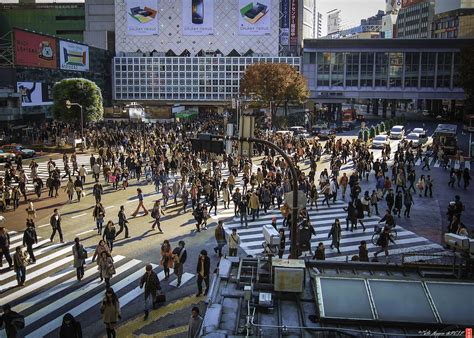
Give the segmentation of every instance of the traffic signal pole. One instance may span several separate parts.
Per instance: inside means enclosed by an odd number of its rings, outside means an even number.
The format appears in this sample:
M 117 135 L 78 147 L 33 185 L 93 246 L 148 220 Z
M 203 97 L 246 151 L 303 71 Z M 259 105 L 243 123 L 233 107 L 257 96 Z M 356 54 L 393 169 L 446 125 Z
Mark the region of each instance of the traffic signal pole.
M 292 209 L 291 232 L 291 237 L 290 258 L 294 259 L 298 259 L 297 238 L 297 230 L 298 196 L 298 179 L 296 169 L 291 160 L 289 156 L 280 148 L 274 144 L 266 140 L 250 137 L 223 136 L 221 135 L 211 135 L 212 138 L 227 140 L 232 140 L 242 142 L 251 142 L 265 145 L 273 149 L 281 155 L 285 160 L 288 164 L 291 174 L 291 179 L 293 187 Z

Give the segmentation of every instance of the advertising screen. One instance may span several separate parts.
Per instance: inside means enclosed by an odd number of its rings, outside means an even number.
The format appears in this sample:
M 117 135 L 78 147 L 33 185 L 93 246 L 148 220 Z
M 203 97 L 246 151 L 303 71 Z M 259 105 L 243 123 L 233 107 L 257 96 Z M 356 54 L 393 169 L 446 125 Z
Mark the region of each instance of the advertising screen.
M 183 29 L 183 35 L 212 35 L 214 28 L 214 0 L 182 0 L 182 7 Z
M 60 40 L 59 44 L 60 52 L 60 68 L 65 70 L 88 71 L 89 69 L 89 51 L 88 46 L 74 43 L 66 41 Z
M 253 2 L 252 0 L 239 0 L 239 35 L 267 35 L 271 34 L 271 0 L 261 0 Z
M 15 64 L 21 66 L 45 68 L 57 68 L 57 46 L 56 39 L 52 37 L 42 35 L 21 30 L 15 29 L 14 32 L 15 58 Z
M 127 31 L 128 35 L 146 36 L 147 35 L 158 35 L 158 0 L 126 0 Z
M 21 94 L 21 103 L 22 107 L 34 106 L 45 105 L 50 105 L 53 103 L 52 94 L 52 84 L 43 83 L 39 82 L 17 82 L 17 92 Z

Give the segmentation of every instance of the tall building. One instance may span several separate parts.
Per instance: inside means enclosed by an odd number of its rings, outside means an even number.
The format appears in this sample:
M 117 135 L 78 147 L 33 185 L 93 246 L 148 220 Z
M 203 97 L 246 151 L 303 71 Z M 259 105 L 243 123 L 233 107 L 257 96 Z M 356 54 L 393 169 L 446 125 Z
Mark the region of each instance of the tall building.
M 432 25 L 432 38 L 474 38 L 474 0 L 467 1 L 465 0 L 454 0 L 449 2 L 437 0 L 435 6 L 435 16 Z
M 381 30 L 381 34 L 382 38 L 394 38 L 396 35 L 396 28 L 398 13 L 401 7 L 401 0 L 386 0 L 386 5 L 385 16 L 382 17 Z
M 85 21 L 84 42 L 92 46 L 103 49 L 107 49 L 111 52 L 115 52 L 115 13 L 114 0 L 85 0 Z
M 420 38 L 431 38 L 431 30 L 434 14 L 435 0 L 402 0 L 402 7 L 398 13 L 397 22 L 397 38 L 411 38 L 415 39 Z
M 316 38 L 320 38 L 322 35 L 322 23 L 323 17 L 321 13 L 316 11 L 315 14 L 315 18 L 314 20 L 316 24 L 315 27 L 315 36 Z
M 36 3 L 33 1 L 20 1 L 19 3 L 9 4 L 0 4 L 0 36 L 12 31 L 14 27 L 21 28 L 52 35 L 81 42 L 83 41 L 83 35 L 85 24 L 84 3 Z

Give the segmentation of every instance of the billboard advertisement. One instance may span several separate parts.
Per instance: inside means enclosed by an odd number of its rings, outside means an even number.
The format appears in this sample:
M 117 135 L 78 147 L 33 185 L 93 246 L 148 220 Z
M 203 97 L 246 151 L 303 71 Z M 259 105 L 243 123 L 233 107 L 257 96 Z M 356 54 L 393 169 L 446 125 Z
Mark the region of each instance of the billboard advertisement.
M 298 0 L 291 0 L 290 11 L 290 41 L 290 45 L 294 46 L 298 44 L 298 6 Z
M 128 35 L 144 36 L 151 35 L 158 35 L 158 0 L 126 0 L 127 31 Z
M 24 107 L 32 106 L 49 105 L 53 104 L 52 93 L 52 84 L 43 83 L 39 82 L 17 82 L 17 92 L 21 94 L 21 106 Z
M 214 0 L 182 0 L 182 16 L 183 20 L 182 35 L 212 35 L 214 32 Z
M 338 11 L 333 11 L 328 14 L 327 21 L 327 35 L 332 34 L 340 31 L 340 25 L 341 19 L 340 21 L 340 16 L 341 10 L 336 10 Z
M 60 40 L 59 44 L 60 52 L 60 68 L 66 70 L 85 71 L 89 71 L 89 51 L 88 46 L 71 42 Z
M 290 0 L 282 0 L 281 3 L 281 10 L 280 31 L 280 44 L 285 46 L 289 45 L 289 33 L 290 11 Z
M 57 43 L 55 38 L 25 31 L 15 29 L 14 32 L 15 56 L 15 64 L 21 66 L 48 68 L 57 69 Z
M 254 2 L 251 0 L 239 0 L 239 35 L 267 35 L 271 34 L 271 0 L 259 0 L 258 2 Z

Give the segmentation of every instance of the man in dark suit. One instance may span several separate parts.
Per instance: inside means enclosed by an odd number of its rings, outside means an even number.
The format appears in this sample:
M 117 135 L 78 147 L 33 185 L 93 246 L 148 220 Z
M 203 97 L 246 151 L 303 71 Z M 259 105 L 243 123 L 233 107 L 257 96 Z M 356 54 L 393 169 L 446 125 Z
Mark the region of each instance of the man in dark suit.
M 210 264 L 210 260 L 207 254 L 207 250 L 202 250 L 198 259 L 196 272 L 197 270 L 197 280 L 198 292 L 195 297 L 199 297 L 202 293 L 202 282 L 204 281 L 206 285 L 206 290 L 204 293 L 205 297 L 206 296 L 209 290 L 209 282 Z
M 50 224 L 52 228 L 52 234 L 50 238 L 51 243 L 52 242 L 56 233 L 56 230 L 59 234 L 61 244 L 62 243 L 64 243 L 62 231 L 61 226 L 61 217 L 59 214 L 59 213 L 58 209 L 54 209 L 54 212 L 50 219 Z
M 124 229 L 125 227 L 125 238 L 129 238 L 129 230 L 127 225 L 128 223 L 124 210 L 124 205 L 120 206 L 120 210 L 118 214 L 119 222 L 119 231 L 117 232 L 115 237 L 117 238 L 118 236 Z

